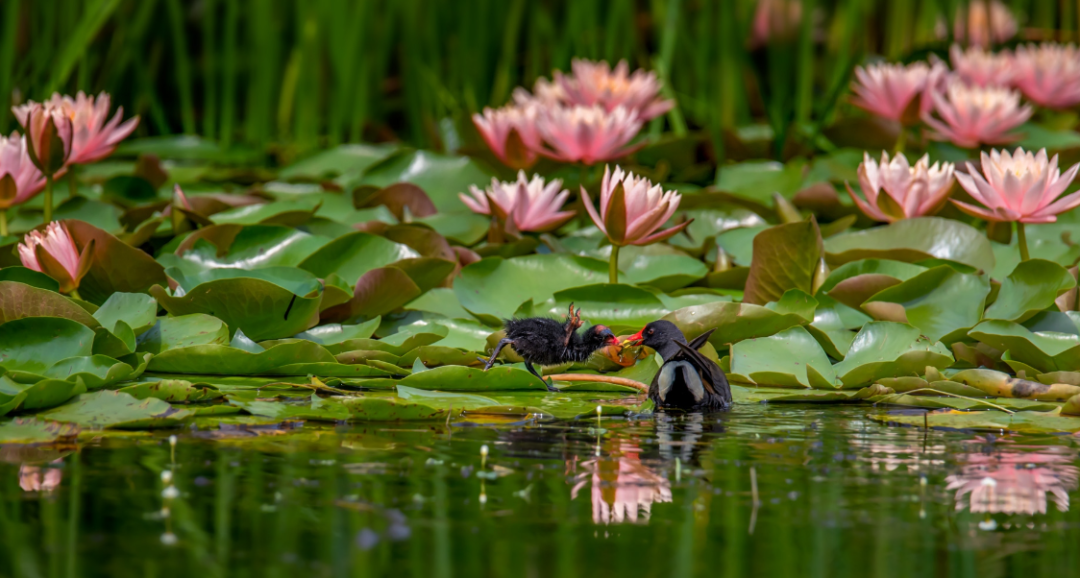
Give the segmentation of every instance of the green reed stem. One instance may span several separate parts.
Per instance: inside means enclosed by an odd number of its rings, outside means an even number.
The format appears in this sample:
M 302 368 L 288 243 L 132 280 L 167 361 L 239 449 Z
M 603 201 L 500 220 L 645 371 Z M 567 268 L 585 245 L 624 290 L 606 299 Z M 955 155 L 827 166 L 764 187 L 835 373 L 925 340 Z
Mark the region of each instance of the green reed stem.
M 894 147 L 894 154 L 902 154 L 905 148 L 907 137 L 907 130 L 905 126 L 901 126 L 900 132 L 898 138 Z
M 6 237 L 9 233 L 7 213 L 7 209 L 0 209 L 0 237 Z
M 612 245 L 612 250 L 609 263 L 609 281 L 611 284 L 615 284 L 619 283 L 618 276 L 619 271 L 618 266 L 618 261 L 620 246 L 618 245 Z
M 50 175 L 46 175 L 46 186 L 44 192 L 44 200 L 43 223 L 48 224 L 52 219 L 53 197 L 53 177 Z
M 70 165 L 68 171 L 68 179 L 67 177 L 69 192 L 69 198 L 75 198 L 78 193 L 78 184 L 76 174 L 77 165 Z
M 1016 224 L 1018 240 L 1018 244 L 1020 249 L 1021 261 L 1026 261 L 1030 259 L 1029 251 L 1026 238 L 1025 223 L 1017 221 Z
M 81 300 L 81 297 L 78 292 L 77 288 L 73 288 L 68 295 L 72 298 Z

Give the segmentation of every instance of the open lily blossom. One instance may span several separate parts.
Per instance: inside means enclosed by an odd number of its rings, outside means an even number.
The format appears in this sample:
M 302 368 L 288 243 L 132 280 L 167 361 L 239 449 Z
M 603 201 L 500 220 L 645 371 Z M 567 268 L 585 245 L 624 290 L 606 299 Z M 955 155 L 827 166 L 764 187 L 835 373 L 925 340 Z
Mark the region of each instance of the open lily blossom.
M 1058 155 L 1048 159 L 1045 148 L 1034 154 L 1019 148 L 1011 154 L 1007 151 L 992 150 L 989 154 L 981 153 L 981 174 L 971 163 L 967 163 L 968 174 L 958 173 L 957 178 L 960 184 L 982 207 L 951 199 L 958 208 L 971 215 L 991 221 L 1033 223 L 1051 223 L 1056 221 L 1056 215 L 1080 206 L 1080 192 L 1073 193 L 1062 198 L 1058 198 L 1072 182 L 1080 168 L 1080 164 L 1073 165 L 1063 175 L 1058 167 Z
M 951 163 L 936 163 L 930 166 L 928 155 L 924 155 L 911 167 L 903 154 L 897 154 L 890 160 L 889 155 L 883 151 L 880 164 L 876 163 L 868 154 L 864 152 L 864 160 L 858 168 L 859 181 L 865 200 L 856 194 L 848 183 L 847 189 L 856 206 L 871 219 L 884 222 L 893 222 L 904 219 L 935 214 L 944 204 L 953 186 L 955 166 Z
M 31 231 L 17 247 L 21 262 L 25 267 L 48 275 L 59 283 L 61 292 L 77 295 L 77 290 L 82 279 L 89 270 L 94 243 L 92 239 L 85 247 L 81 254 L 65 227 L 59 222 L 50 222 L 43 233 L 37 230 Z
M 914 124 L 917 119 L 918 108 L 911 108 L 914 100 L 921 97 L 927 84 L 931 68 L 926 62 L 917 62 L 909 65 L 881 63 L 864 67 L 856 67 L 853 88 L 855 95 L 853 100 L 854 104 L 876 115 L 908 124 Z
M 74 98 L 56 93 L 45 103 L 48 107 L 61 110 L 72 120 L 72 131 L 71 155 L 68 164 L 86 164 L 95 162 L 109 156 L 120 142 L 134 131 L 139 122 L 139 117 L 135 116 L 122 123 L 123 115 L 123 107 L 119 107 L 111 119 L 107 119 L 110 108 L 110 95 L 102 91 L 97 97 L 87 95 L 80 90 Z
M 959 41 L 966 40 L 968 45 L 984 47 L 1004 42 L 1016 35 L 1018 28 L 1017 20 L 1008 7 L 999 0 L 970 0 L 965 7 L 961 5 L 958 9 L 956 18 L 954 22 L 954 37 Z
M 654 72 L 638 69 L 631 74 L 626 60 L 620 61 L 613 70 L 606 61 L 595 62 L 582 59 L 573 59 L 572 64 L 572 73 L 567 76 L 557 70 L 554 74 L 555 83 L 560 87 L 567 106 L 579 105 L 588 106 L 599 105 L 609 112 L 621 107 L 633 112 L 641 120 L 646 121 L 665 113 L 674 107 L 674 101 L 664 99 L 659 95 L 661 84 Z
M 562 181 L 557 179 L 547 182 L 539 175 L 534 175 L 531 181 L 527 179 L 524 171 L 519 171 L 517 181 L 503 182 L 493 178 L 490 186 L 485 190 L 481 190 L 475 186 L 470 186 L 471 197 L 464 194 L 458 195 L 463 203 L 476 213 L 489 216 L 494 212 L 501 220 L 509 219 L 518 231 L 537 232 L 544 232 L 557 229 L 576 215 L 575 211 L 560 211 L 569 196 L 569 191 L 562 189 Z
M 586 208 L 595 225 L 602 231 L 612 244 L 609 273 L 612 283 L 617 283 L 617 263 L 619 247 L 627 245 L 647 245 L 668 239 L 689 226 L 689 221 L 659 231 L 676 212 L 682 196 L 673 191 L 664 191 L 660 185 L 653 185 L 649 180 L 624 171 L 618 166 L 613 172 L 606 167 L 601 184 L 600 211 L 596 209 L 587 191 L 582 187 L 581 194 Z
M 22 204 L 43 190 L 45 186 L 45 178 L 30 160 L 25 138 L 14 131 L 9 137 L 0 136 L 0 236 L 6 236 L 8 232 L 7 210 L 14 206 Z
M 1006 50 L 996 53 L 988 51 L 981 47 L 975 46 L 963 50 L 959 45 L 955 44 L 950 47 L 950 58 L 953 68 L 960 79 L 969 84 L 981 86 L 999 86 L 1006 87 L 1012 84 L 1017 72 L 1014 57 L 1011 51 Z
M 542 150 L 543 154 L 564 162 L 579 162 L 589 165 L 619 158 L 634 151 L 637 147 L 627 146 L 643 127 L 643 120 L 633 112 L 619 106 L 610 112 L 598 105 L 588 106 L 572 106 L 542 110 L 537 126 L 543 141 L 551 148 Z
M 1010 132 L 1030 118 L 1034 111 L 1030 105 L 1021 105 L 1019 93 L 1010 89 L 991 86 L 983 87 L 967 85 L 959 81 L 952 81 L 944 94 L 932 93 L 935 115 L 923 114 L 923 120 L 932 130 L 928 135 L 932 140 L 947 141 L 964 148 L 974 148 L 982 144 L 1003 144 L 1017 140 L 1021 135 Z
M 1015 57 L 1016 74 L 1014 83 L 1029 100 L 1041 106 L 1058 109 L 1070 108 L 1080 103 L 1080 52 L 1074 44 L 1062 45 L 1045 43 L 1038 45 L 1030 44 L 1016 48 Z
M 538 159 L 537 151 L 541 145 L 540 138 L 537 128 L 537 119 L 539 112 L 539 105 L 534 101 L 527 101 L 495 109 L 485 108 L 482 114 L 473 114 L 473 123 L 493 153 L 505 164 L 513 168 L 523 169 L 532 166 Z

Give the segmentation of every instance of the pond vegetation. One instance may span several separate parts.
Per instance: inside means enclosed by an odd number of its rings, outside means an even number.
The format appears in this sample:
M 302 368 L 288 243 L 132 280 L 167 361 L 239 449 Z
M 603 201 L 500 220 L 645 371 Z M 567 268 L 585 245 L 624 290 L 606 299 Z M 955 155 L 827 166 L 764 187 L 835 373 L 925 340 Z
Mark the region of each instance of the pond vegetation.
M 1073 574 L 1080 421 L 1080 191 L 1080 52 L 1070 43 L 1076 7 L 996 1 L 875 3 L 866 1 L 610 2 L 468 4 L 459 10 L 420 2 L 254 2 L 242 16 L 237 2 L 101 2 L 83 4 L 65 21 L 26 3 L 5 3 L 0 48 L 0 95 L 12 97 L 11 136 L 0 137 L 0 456 L 0 524 L 11 575 L 213 575 L 423 573 L 900 575 Z M 695 392 L 717 390 L 707 412 L 666 409 L 664 359 L 698 372 Z M 530 351 L 504 320 L 547 316 L 560 351 Z M 657 321 L 692 343 L 661 355 L 642 327 Z M 26 43 L 30 33 L 66 38 L 54 54 Z M 542 368 L 543 382 L 524 361 L 566 361 Z M 163 38 L 153 33 L 158 15 L 171 27 Z M 616 34 L 639 26 L 650 41 Z

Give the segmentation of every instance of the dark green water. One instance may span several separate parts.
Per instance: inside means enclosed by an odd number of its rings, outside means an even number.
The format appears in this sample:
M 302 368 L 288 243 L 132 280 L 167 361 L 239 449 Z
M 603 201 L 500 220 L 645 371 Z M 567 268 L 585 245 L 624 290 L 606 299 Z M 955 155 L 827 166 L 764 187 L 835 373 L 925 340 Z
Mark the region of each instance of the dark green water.
M 346 427 L 306 424 L 296 429 L 254 428 L 178 432 L 174 458 L 166 434 L 101 437 L 63 451 L 0 448 L 0 576 L 556 576 L 1025 576 L 1067 576 L 1080 574 L 1080 513 L 1069 505 L 1078 488 L 1078 444 L 1069 436 L 987 438 L 971 433 L 882 427 L 863 418 L 873 407 L 744 405 L 725 415 L 652 418 L 638 421 L 610 418 L 573 423 L 431 426 L 414 424 Z M 483 469 L 480 447 L 490 450 Z M 174 490 L 162 478 L 168 470 Z

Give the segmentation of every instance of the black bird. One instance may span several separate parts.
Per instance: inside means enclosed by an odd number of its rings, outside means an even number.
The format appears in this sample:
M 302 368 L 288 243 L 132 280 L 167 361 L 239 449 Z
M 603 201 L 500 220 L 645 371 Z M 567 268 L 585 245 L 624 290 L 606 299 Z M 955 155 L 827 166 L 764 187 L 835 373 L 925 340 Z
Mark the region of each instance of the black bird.
M 688 344 L 682 332 L 671 321 L 659 320 L 648 324 L 638 333 L 628 338 L 627 342 L 637 342 L 655 350 L 664 358 L 664 363 L 650 384 L 648 395 L 657 408 L 675 408 L 687 410 L 715 411 L 728 409 L 732 403 L 731 390 L 725 375 L 718 365 L 696 350 L 704 345 L 715 329 L 707 331 Z
M 516 353 L 523 358 L 527 369 L 544 383 L 550 391 L 558 391 L 549 381 L 543 379 L 533 365 L 548 366 L 558 365 L 569 362 L 585 362 L 592 353 L 603 346 L 617 342 L 613 332 L 605 325 L 593 325 L 579 335 L 576 331 L 583 323 L 580 317 L 580 308 L 575 312 L 572 303 L 566 322 L 544 317 L 505 320 L 506 337 L 499 341 L 489 359 L 477 358 L 485 363 L 485 371 L 491 368 L 503 347 L 510 344 Z

